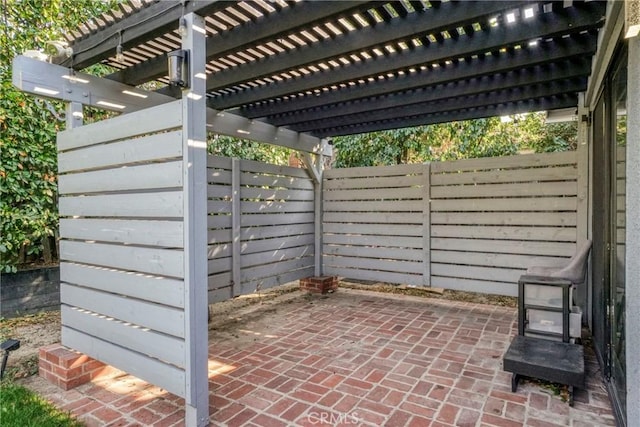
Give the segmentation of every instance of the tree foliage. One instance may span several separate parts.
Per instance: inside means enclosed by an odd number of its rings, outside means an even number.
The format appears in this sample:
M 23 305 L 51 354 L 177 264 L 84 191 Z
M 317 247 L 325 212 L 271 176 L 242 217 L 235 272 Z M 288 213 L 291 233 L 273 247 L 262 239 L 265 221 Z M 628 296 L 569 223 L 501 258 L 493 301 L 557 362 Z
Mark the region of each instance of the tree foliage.
M 240 139 L 222 135 L 211 135 L 208 141 L 208 152 L 214 155 L 228 157 L 234 157 L 248 160 L 252 160 L 280 165 L 286 165 L 291 154 L 292 150 L 283 147 L 255 142 L 250 140 Z
M 439 124 L 400 129 L 339 137 L 334 138 L 335 158 L 334 166 L 341 167 L 372 166 L 452 160 L 470 158 L 499 156 L 516 154 L 524 149 L 539 152 L 561 151 L 575 149 L 577 130 L 575 123 L 545 124 L 543 112 L 512 116 L 506 122 L 497 117 Z
M 42 102 L 17 90 L 11 83 L 11 62 L 13 57 L 27 50 L 44 48 L 47 41 L 62 39 L 64 32 L 76 28 L 79 24 L 109 8 L 114 2 L 89 0 L 3 0 L 0 61 L 0 179 L 2 183 L 0 190 L 0 249 L 1 255 L 0 270 L 5 272 L 14 271 L 20 263 L 39 258 L 57 227 L 57 156 L 55 142 L 56 132 L 64 127 L 64 123 L 58 121 L 50 111 L 42 106 Z M 62 114 L 63 106 L 56 102 L 53 107 Z

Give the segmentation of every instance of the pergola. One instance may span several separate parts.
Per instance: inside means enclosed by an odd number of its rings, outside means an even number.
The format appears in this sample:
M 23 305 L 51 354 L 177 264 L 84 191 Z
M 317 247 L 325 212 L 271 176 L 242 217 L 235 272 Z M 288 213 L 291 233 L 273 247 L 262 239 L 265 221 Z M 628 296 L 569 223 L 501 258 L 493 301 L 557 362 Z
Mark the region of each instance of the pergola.
M 381 130 L 543 110 L 574 109 L 582 115 L 582 139 L 586 140 L 589 100 L 602 77 L 604 60 L 591 61 L 599 46 L 606 50 L 615 26 L 603 33 L 606 16 L 620 16 L 621 3 L 597 1 L 326 1 L 166 1 L 130 0 L 66 36 L 72 52 L 53 58 L 53 64 L 18 56 L 14 63 L 14 83 L 24 91 L 68 102 L 67 130 L 59 135 L 61 203 L 63 249 L 71 261 L 101 264 L 102 269 L 80 267 L 72 262 L 61 265 L 63 305 L 63 344 L 137 374 L 185 398 L 188 426 L 208 423 L 206 296 L 207 265 L 206 152 L 206 131 L 288 147 L 303 152 L 317 193 L 321 195 L 322 155 L 331 155 L 330 137 Z M 88 338 L 81 325 L 103 329 L 106 323 L 83 313 L 110 314 L 106 306 L 118 305 L 118 299 L 86 304 L 94 296 L 86 289 L 100 289 L 113 281 L 118 291 L 143 302 L 134 309 L 151 322 L 141 323 L 153 330 L 153 337 L 119 323 L 100 338 Z M 80 241 L 100 241 L 116 223 L 87 222 L 85 216 L 134 218 L 121 241 L 139 247 L 128 252 L 102 252 L 95 256 L 121 258 L 121 265 L 97 262 Z M 170 52 L 187 50 L 186 86 L 170 85 L 167 62 Z M 108 121 L 82 126 L 82 105 L 124 113 Z M 81 74 L 81 70 L 100 62 L 118 70 L 102 78 Z M 315 276 L 322 275 L 321 244 L 316 241 Z M 130 148 L 126 143 L 152 137 L 142 150 Z M 145 190 L 145 200 L 133 200 L 127 192 Z M 137 201 L 146 205 L 144 212 L 128 213 Z M 159 82 L 154 92 L 140 88 L 150 82 Z M 115 182 L 114 186 L 94 188 L 98 181 Z M 152 356 L 141 357 L 136 342 L 147 350 Z M 137 268 L 131 258 L 154 267 Z M 316 217 L 316 232 L 321 236 L 321 218 Z M 147 238 L 162 228 L 161 239 Z M 134 237 L 138 226 L 145 237 Z M 88 191 L 101 195 L 77 196 Z M 316 214 L 322 208 L 316 197 Z M 126 290 L 137 285 L 137 294 Z

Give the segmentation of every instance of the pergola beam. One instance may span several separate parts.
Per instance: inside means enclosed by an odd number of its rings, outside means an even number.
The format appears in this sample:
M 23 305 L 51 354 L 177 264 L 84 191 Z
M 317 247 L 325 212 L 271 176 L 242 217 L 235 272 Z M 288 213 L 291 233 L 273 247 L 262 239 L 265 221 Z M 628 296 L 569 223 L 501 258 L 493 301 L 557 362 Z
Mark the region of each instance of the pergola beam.
M 571 80 L 565 80 L 548 83 L 533 84 L 519 87 L 499 90 L 491 92 L 487 91 L 479 94 L 436 101 L 423 102 L 394 108 L 390 108 L 369 113 L 363 113 L 323 120 L 309 122 L 293 125 L 291 129 L 300 132 L 314 132 L 326 128 L 338 128 L 363 123 L 415 117 L 464 109 L 478 108 L 487 105 L 495 105 L 519 102 L 531 99 L 549 97 L 555 94 L 578 93 L 586 88 L 586 78 L 578 78 Z M 412 99 L 417 100 L 423 97 L 415 94 Z
M 448 60 L 480 54 L 529 41 L 541 37 L 549 38 L 558 37 L 570 32 L 592 29 L 597 16 L 601 16 L 604 7 L 599 3 L 591 2 L 583 4 L 580 8 L 569 8 L 564 15 L 547 17 L 542 25 L 538 22 L 521 22 L 515 27 L 500 26 L 483 32 L 477 32 L 462 42 L 453 38 L 445 40 L 439 44 L 437 49 L 424 45 L 413 49 L 409 54 L 397 53 L 332 70 L 321 72 L 305 77 L 243 90 L 232 94 L 213 97 L 208 100 L 208 105 L 214 108 L 224 109 L 287 95 L 302 93 L 306 91 L 379 75 L 386 74 L 391 70 L 403 70 L 431 63 L 439 63 Z
M 189 13 L 193 12 L 201 16 L 206 16 L 227 7 L 224 1 L 210 0 L 208 1 L 200 1 L 178 2 L 163 1 L 153 4 L 115 23 L 97 31 L 72 45 L 74 53 L 72 57 L 60 61 L 60 65 L 80 70 L 114 55 L 117 47 L 120 42 L 120 34 L 122 38 L 122 45 L 125 50 L 177 29 L 179 25 L 180 18 Z
M 13 85 L 25 92 L 37 96 L 69 102 L 76 102 L 89 106 L 122 113 L 132 112 L 176 100 L 169 96 L 143 90 L 114 81 L 86 74 L 71 71 L 65 67 L 40 61 L 22 56 L 17 56 L 13 62 Z M 294 131 L 276 127 L 267 123 L 255 121 L 238 115 L 207 108 L 207 126 L 211 132 L 292 148 L 302 152 L 319 153 L 324 149 L 324 155 L 331 155 L 331 148 L 320 139 L 309 135 L 302 135 Z
M 411 14 L 401 19 L 393 19 L 339 36 L 302 47 L 295 51 L 269 57 L 261 61 L 248 63 L 238 67 L 216 73 L 216 77 L 208 82 L 206 90 L 211 91 L 269 76 L 293 69 L 368 49 L 398 40 L 405 40 L 415 37 L 422 37 L 426 33 L 437 33 L 467 23 L 470 15 L 479 20 L 522 5 L 522 1 L 497 1 L 489 4 L 457 2 L 444 3 L 439 9 Z
M 254 21 L 248 22 L 237 27 L 230 31 L 208 38 L 206 51 L 207 61 L 256 45 L 263 41 L 286 35 L 292 31 L 310 26 L 325 21 L 333 16 L 339 16 L 361 8 L 367 4 L 376 3 L 369 1 L 323 1 L 319 2 L 291 3 L 290 7 L 278 13 L 278 25 L 274 25 L 270 16 L 266 15 Z M 106 78 L 131 85 L 138 85 L 165 76 L 167 71 L 167 57 L 164 53 L 142 63 L 108 75 Z M 250 38 L 245 34 L 251 34 Z
M 410 118 L 391 120 L 334 128 L 329 128 L 315 134 L 319 136 L 326 137 L 364 133 L 392 129 L 449 122 L 506 115 L 537 111 L 541 111 L 573 107 L 577 105 L 578 94 L 574 94 L 544 99 L 531 99 L 521 102 L 498 105 L 485 106 L 468 110 L 464 110 L 432 114 Z
M 378 97 L 360 100 L 359 102 L 343 103 L 285 114 L 269 118 L 269 123 L 277 126 L 296 125 L 311 125 L 311 123 L 338 117 L 350 117 L 355 114 L 365 114 L 364 118 L 379 114 L 384 115 L 402 106 L 414 104 L 469 96 L 485 92 L 495 91 L 524 86 L 535 85 L 555 81 L 580 77 L 586 77 L 589 73 L 589 61 L 581 58 L 572 61 L 510 71 L 496 75 L 483 76 L 461 81 L 451 82 Z
M 238 112 L 247 117 L 253 118 L 273 116 L 273 117 L 290 112 L 300 112 L 310 109 L 321 110 L 332 105 L 341 105 L 355 100 L 375 97 L 392 93 L 422 88 L 427 86 L 445 84 L 449 82 L 505 72 L 567 60 L 578 62 L 588 62 L 588 58 L 596 49 L 596 36 L 587 34 L 555 41 L 553 47 L 541 46 L 534 48 L 524 48 L 498 56 L 490 56 L 478 61 L 467 61 L 435 69 L 420 70 L 387 80 L 383 86 L 376 81 L 363 83 L 338 89 L 315 96 L 307 95 L 240 108 Z

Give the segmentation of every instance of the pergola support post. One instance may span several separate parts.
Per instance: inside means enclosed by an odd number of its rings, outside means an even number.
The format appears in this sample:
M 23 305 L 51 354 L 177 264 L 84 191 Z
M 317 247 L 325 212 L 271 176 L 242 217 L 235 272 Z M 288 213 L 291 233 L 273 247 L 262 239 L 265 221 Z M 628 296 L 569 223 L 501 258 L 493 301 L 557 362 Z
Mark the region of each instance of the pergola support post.
M 315 237 L 314 246 L 314 277 L 321 277 L 323 272 L 322 263 L 322 220 L 322 181 L 323 159 L 321 154 L 316 155 L 314 160 L 310 153 L 304 152 L 302 158 L 304 163 L 310 176 L 313 180 L 314 184 L 314 231 Z M 322 145 L 327 143 L 324 139 Z
M 196 427 L 209 425 L 208 379 L 207 370 L 208 355 L 207 300 L 207 187 L 206 164 L 207 159 L 205 91 L 206 87 L 204 18 L 191 13 L 185 16 L 187 30 L 182 39 L 182 47 L 189 52 L 187 57 L 189 62 L 188 77 L 189 86 L 183 90 L 182 103 L 183 125 L 182 140 L 183 146 L 184 202 L 184 245 L 185 297 L 185 347 L 186 355 L 185 378 L 185 422 L 187 426 Z
M 589 138 L 588 134 L 589 130 L 590 112 L 588 108 L 585 104 L 585 94 L 580 92 L 578 104 L 577 145 L 577 210 L 576 208 L 577 218 L 576 230 L 577 236 L 577 248 L 583 247 L 581 246 L 589 237 L 589 164 Z M 585 286 L 581 286 L 576 289 L 576 303 L 581 307 L 583 315 L 582 322 L 591 322 L 591 303 L 589 295 L 591 295 L 590 282 Z

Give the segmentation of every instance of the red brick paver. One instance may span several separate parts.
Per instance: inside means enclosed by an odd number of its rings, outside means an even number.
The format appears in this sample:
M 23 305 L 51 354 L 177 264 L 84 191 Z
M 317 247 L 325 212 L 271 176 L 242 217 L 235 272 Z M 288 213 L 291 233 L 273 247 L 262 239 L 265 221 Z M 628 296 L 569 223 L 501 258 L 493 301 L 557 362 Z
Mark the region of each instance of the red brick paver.
M 210 337 L 210 418 L 212 426 L 419 426 L 558 426 L 581 425 L 606 426 L 615 424 L 592 351 L 587 350 L 588 390 L 578 390 L 573 409 L 550 390 L 534 382 L 522 381 L 516 394 L 510 391 L 510 374 L 502 370 L 502 357 L 516 331 L 516 310 L 512 308 L 450 301 L 380 294 L 341 289 L 328 297 L 300 298 L 263 313 L 265 321 L 244 325 L 231 333 L 213 331 Z M 43 379 L 33 377 L 30 382 L 40 382 L 38 389 L 51 401 L 92 425 L 128 426 L 132 425 L 183 426 L 184 400 L 128 375 L 117 378 L 96 381 L 66 392 L 42 385 Z

